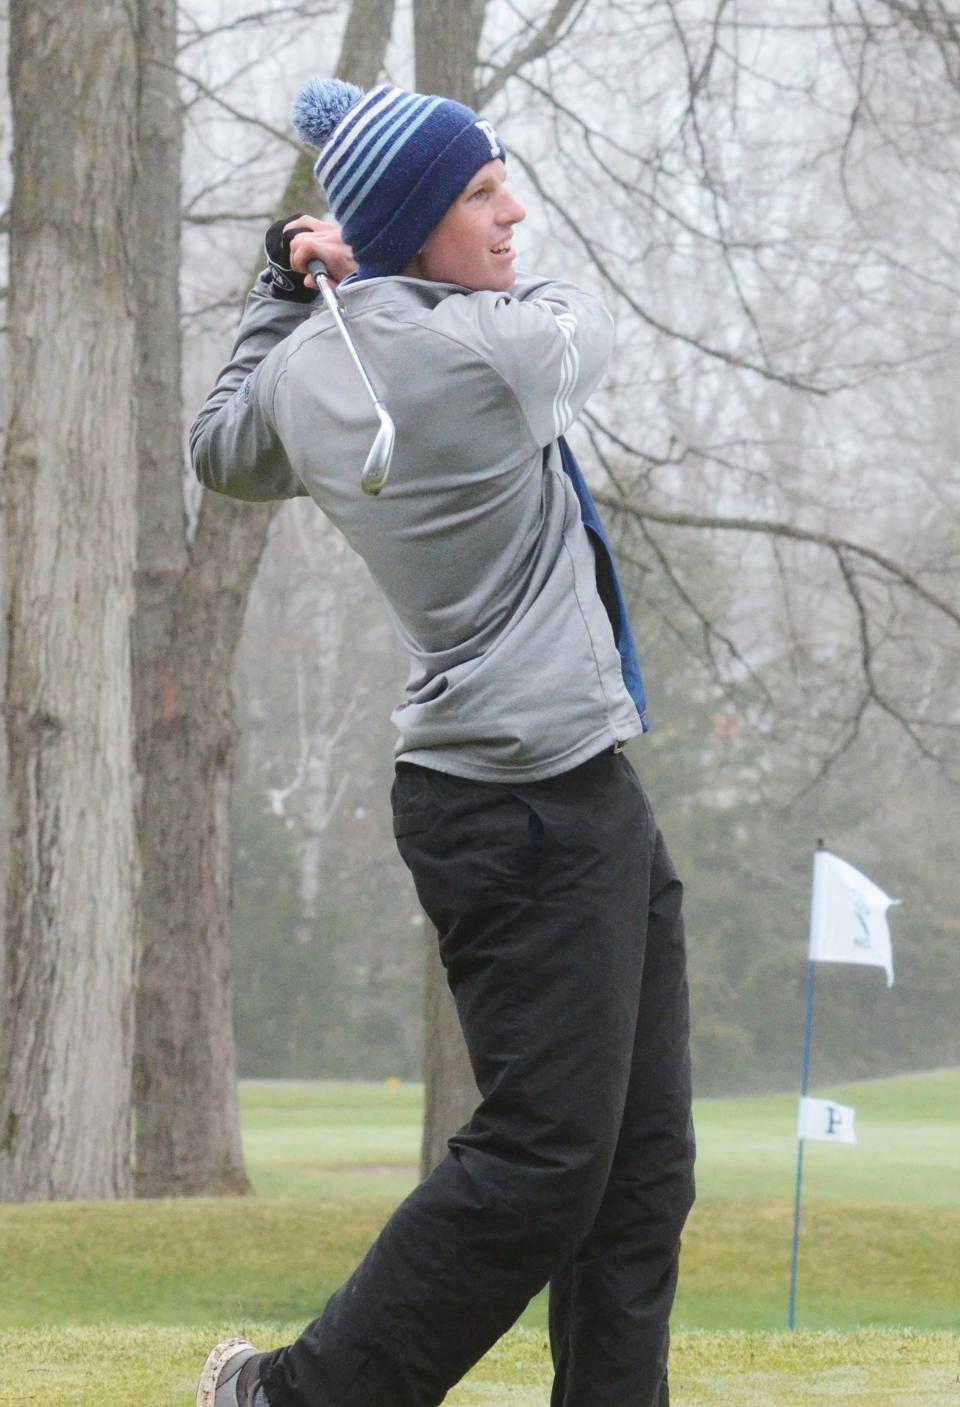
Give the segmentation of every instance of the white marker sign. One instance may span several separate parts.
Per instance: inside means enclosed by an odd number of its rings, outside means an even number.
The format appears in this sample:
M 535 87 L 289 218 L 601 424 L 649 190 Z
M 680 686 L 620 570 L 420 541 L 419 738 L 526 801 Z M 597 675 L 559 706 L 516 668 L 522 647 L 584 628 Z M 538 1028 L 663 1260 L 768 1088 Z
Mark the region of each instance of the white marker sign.
M 800 1099 L 798 1127 L 799 1139 L 827 1141 L 837 1143 L 856 1144 L 857 1140 L 854 1126 L 855 1112 L 854 1108 L 826 1100 L 806 1097 Z

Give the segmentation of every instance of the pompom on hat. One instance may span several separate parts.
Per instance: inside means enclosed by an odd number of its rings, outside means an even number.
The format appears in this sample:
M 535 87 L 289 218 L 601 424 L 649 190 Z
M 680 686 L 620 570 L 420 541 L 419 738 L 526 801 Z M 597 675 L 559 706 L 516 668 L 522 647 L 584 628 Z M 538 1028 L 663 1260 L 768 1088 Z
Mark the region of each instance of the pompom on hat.
M 320 150 L 314 171 L 358 264 L 358 279 L 399 274 L 416 255 L 424 242 L 476 172 L 493 158 L 505 159 L 505 151 L 491 123 L 460 103 L 437 96 L 420 95 L 385 83 L 364 94 L 357 86 L 335 79 L 311 79 L 299 91 L 290 114 L 299 137 Z

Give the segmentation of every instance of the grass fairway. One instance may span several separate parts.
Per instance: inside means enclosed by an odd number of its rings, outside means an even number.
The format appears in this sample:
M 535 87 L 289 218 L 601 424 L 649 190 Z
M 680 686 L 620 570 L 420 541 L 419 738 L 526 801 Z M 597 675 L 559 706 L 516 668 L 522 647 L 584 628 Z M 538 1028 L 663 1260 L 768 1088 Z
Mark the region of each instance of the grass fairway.
M 796 1096 L 699 1102 L 699 1197 L 685 1236 L 673 1374 L 676 1406 L 787 1407 L 800 1403 L 960 1406 L 960 1070 L 848 1086 L 830 1092 L 857 1109 L 858 1146 L 807 1145 L 798 1335 L 785 1335 L 794 1171 Z M 290 1340 L 356 1264 L 397 1201 L 415 1183 L 422 1095 L 413 1085 L 255 1082 L 242 1086 L 241 1104 L 248 1163 L 257 1198 L 0 1206 L 0 1404 L 188 1404 L 205 1349 L 225 1332 L 250 1331 L 266 1345 Z M 453 1404 L 547 1404 L 550 1368 L 545 1336 L 545 1298 L 534 1299 L 520 1324 L 448 1400 Z
M 312 1318 L 359 1260 L 393 1207 L 392 1200 L 356 1197 L 349 1199 L 175 1200 L 0 1208 L 0 1327 L 25 1328 L 46 1323 L 183 1324 Z M 910 1327 L 949 1330 L 960 1324 L 960 1210 L 836 1205 L 812 1206 L 807 1216 L 800 1275 L 799 1322 L 802 1328 Z M 698 1204 L 685 1237 L 681 1282 L 674 1323 L 684 1329 L 784 1329 L 790 1246 L 790 1206 L 711 1199 Z M 528 1327 L 546 1328 L 546 1300 L 541 1294 L 529 1306 L 521 1322 Z
M 799 1290 L 799 1319 L 802 1327 L 827 1329 L 903 1323 L 930 1328 L 955 1328 L 960 1322 L 960 1071 L 948 1070 L 860 1083 L 830 1090 L 831 1096 L 856 1108 L 859 1143 L 854 1147 L 807 1144 Z M 704 1100 L 697 1103 L 699 1201 L 689 1222 L 675 1323 L 686 1328 L 783 1328 L 785 1324 L 796 1157 L 796 1095 Z M 396 1200 L 414 1185 L 419 1144 L 420 1090 L 415 1086 L 310 1084 L 250 1082 L 243 1087 L 242 1103 L 248 1164 L 257 1189 L 265 1194 L 313 1194 L 351 1199 L 379 1193 Z M 545 1298 L 533 1301 L 522 1323 L 545 1328 Z
M 419 1085 L 366 1082 L 243 1081 L 240 1098 L 247 1167 L 258 1194 L 265 1196 L 385 1196 L 398 1200 L 415 1184 L 419 1159 L 422 1089 Z M 856 1107 L 859 1144 L 852 1148 L 809 1143 L 806 1150 L 805 1202 L 958 1207 L 960 1203 L 960 1070 L 943 1070 L 811 1091 Z M 796 1154 L 796 1094 L 698 1101 L 695 1108 L 699 1150 L 697 1177 L 701 1198 L 792 1204 Z
M 422 1086 L 412 1083 L 309 1081 L 243 1081 L 239 1090 L 246 1167 L 257 1193 L 264 1196 L 387 1197 L 397 1202 L 414 1186 L 418 1178 L 423 1102 Z
M 801 1334 L 689 1333 L 676 1335 L 671 1362 L 673 1407 L 861 1407 L 951 1407 L 959 1401 L 958 1368 L 960 1341 L 956 1335 L 874 1330 L 851 1334 Z M 0 1359 L 4 1366 L 0 1403 L 54 1404 L 58 1407 L 102 1407 L 106 1403 L 134 1407 L 185 1407 L 192 1402 L 198 1372 L 208 1349 L 225 1326 L 212 1323 L 206 1329 L 98 1328 L 0 1334 Z M 515 1329 L 508 1334 L 446 1399 L 451 1407 L 548 1407 L 551 1372 L 546 1338 L 538 1331 Z M 256 1343 L 287 1342 L 297 1331 L 296 1324 L 248 1323 L 243 1326 Z
M 857 1083 L 813 1092 L 856 1107 L 857 1146 L 834 1146 L 816 1141 L 805 1146 L 804 1203 L 874 1204 L 957 1208 L 960 1204 L 960 1069 L 939 1071 Z M 699 1143 L 698 1184 L 704 1196 L 765 1202 L 792 1201 L 797 1153 L 796 1133 L 797 1095 L 699 1101 L 695 1110 Z

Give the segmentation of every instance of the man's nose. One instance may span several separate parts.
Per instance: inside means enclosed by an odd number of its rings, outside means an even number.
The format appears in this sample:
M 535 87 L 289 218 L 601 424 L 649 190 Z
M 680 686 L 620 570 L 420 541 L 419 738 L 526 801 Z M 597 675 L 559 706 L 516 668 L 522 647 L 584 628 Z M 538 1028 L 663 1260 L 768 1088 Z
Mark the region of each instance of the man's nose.
M 506 204 L 501 213 L 501 222 L 507 224 L 516 224 L 527 218 L 525 210 L 509 192 L 503 192 L 506 196 Z

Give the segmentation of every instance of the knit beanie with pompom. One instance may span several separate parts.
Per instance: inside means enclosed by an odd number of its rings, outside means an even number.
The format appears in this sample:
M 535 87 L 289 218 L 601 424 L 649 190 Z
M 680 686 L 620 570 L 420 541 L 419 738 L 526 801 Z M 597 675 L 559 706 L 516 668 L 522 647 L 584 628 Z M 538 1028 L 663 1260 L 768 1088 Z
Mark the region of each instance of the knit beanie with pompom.
M 314 170 L 359 267 L 356 277 L 367 278 L 397 274 L 417 255 L 425 240 L 478 169 L 495 158 L 505 159 L 505 152 L 491 123 L 460 103 L 440 97 L 417 94 L 386 83 L 366 92 L 338 79 L 312 79 L 299 92 L 292 108 L 292 121 L 302 140 L 320 149 Z

